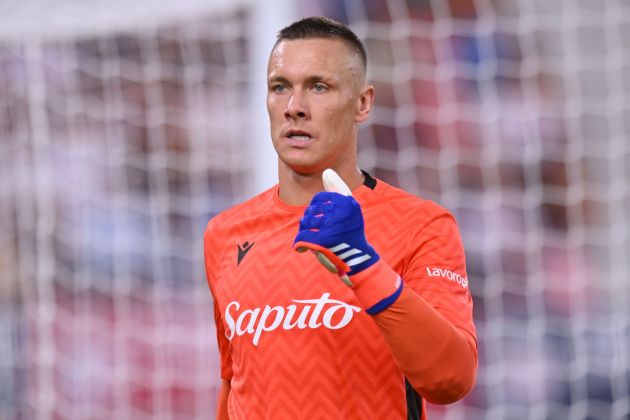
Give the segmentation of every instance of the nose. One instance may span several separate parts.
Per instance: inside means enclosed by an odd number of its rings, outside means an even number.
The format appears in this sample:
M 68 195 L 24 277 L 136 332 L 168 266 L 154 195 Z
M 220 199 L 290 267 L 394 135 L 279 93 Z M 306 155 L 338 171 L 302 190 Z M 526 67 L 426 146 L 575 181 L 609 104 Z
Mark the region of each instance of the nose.
M 309 116 L 307 104 L 305 103 L 305 99 L 302 93 L 298 91 L 294 91 L 289 99 L 285 110 L 284 115 L 286 119 L 304 119 Z

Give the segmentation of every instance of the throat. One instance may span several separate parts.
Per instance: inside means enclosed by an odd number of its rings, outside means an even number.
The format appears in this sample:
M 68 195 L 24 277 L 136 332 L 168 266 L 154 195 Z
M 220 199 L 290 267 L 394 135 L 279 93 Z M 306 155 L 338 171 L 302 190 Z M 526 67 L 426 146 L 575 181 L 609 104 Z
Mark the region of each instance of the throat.
M 323 170 L 307 173 L 299 173 L 289 168 L 285 163 L 280 161 L 279 164 L 279 198 L 287 204 L 297 206 L 305 206 L 309 204 L 315 194 L 324 190 L 322 175 Z M 364 180 L 364 176 L 359 169 L 355 167 L 355 169 L 350 176 L 345 176 L 340 174 L 349 186 L 351 190 L 361 185 Z

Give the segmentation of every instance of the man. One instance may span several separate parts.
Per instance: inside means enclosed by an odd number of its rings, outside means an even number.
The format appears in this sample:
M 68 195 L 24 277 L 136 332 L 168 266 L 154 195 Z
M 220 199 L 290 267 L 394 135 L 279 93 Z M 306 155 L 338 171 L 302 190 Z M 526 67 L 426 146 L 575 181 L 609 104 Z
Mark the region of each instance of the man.
M 222 382 L 218 405 L 218 419 L 401 419 L 426 418 L 424 399 L 442 405 L 462 398 L 473 387 L 477 364 L 477 348 L 462 245 L 453 216 L 437 205 L 408 194 L 368 175 L 357 168 L 357 126 L 370 115 L 375 89 L 366 83 L 366 59 L 364 47 L 355 34 L 339 23 L 323 18 L 306 18 L 281 30 L 269 60 L 267 105 L 273 144 L 278 155 L 279 184 L 250 200 L 218 215 L 208 225 L 204 240 L 208 281 L 214 300 Z M 353 197 L 325 191 L 321 175 L 327 167 L 335 170 L 350 188 Z

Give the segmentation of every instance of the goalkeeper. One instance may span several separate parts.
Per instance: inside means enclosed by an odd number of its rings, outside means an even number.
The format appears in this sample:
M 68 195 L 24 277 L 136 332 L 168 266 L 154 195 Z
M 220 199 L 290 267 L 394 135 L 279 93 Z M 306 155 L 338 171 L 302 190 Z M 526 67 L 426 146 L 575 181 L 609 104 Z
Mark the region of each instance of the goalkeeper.
M 426 419 L 426 401 L 445 405 L 463 398 L 474 385 L 477 365 L 477 346 L 462 243 L 453 215 L 434 203 L 406 193 L 357 169 L 357 126 L 368 118 L 373 105 L 374 87 L 366 83 L 366 56 L 363 44 L 347 27 L 329 19 L 313 17 L 298 21 L 280 31 L 269 60 L 267 105 L 273 144 L 278 156 L 279 184 L 210 220 L 204 235 L 204 250 L 208 283 L 213 297 L 222 378 L 217 415 L 218 419 Z

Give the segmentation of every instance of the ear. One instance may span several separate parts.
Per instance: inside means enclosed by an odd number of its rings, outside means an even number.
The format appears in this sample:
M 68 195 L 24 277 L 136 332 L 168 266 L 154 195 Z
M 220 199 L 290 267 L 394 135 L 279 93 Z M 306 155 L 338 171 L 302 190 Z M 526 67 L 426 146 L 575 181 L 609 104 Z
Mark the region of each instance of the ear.
M 371 85 L 365 85 L 361 90 L 360 94 L 357 100 L 357 113 L 355 119 L 356 123 L 361 123 L 367 119 L 372 109 L 374 99 L 375 91 L 374 87 Z

